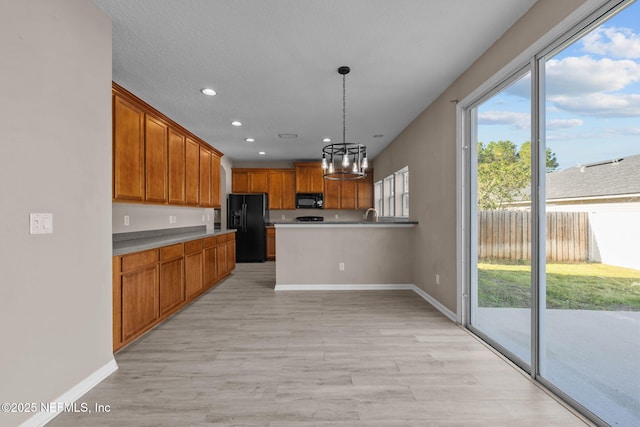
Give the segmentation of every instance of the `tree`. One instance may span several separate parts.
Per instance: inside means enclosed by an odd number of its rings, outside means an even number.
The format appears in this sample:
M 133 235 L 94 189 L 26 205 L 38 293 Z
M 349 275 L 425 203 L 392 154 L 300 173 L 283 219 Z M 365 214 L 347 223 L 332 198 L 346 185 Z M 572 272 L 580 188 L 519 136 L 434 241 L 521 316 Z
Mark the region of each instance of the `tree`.
M 518 200 L 530 200 L 530 195 L 522 191 L 530 185 L 531 177 L 531 145 L 529 141 L 523 143 L 519 151 L 517 146 L 510 141 L 493 141 L 486 144 L 478 142 L 478 207 L 483 210 L 502 209 L 506 208 L 508 204 Z M 558 163 L 555 154 L 547 147 L 545 163 L 547 172 L 557 169 Z

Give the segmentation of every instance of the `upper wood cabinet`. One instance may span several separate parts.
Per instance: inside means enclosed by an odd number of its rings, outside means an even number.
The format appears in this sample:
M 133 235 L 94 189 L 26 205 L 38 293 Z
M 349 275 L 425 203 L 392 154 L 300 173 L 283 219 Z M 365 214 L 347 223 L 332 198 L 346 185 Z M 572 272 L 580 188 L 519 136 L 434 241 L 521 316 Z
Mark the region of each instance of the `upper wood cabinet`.
M 373 173 L 373 169 L 367 170 L 367 176 L 363 179 L 357 181 L 357 209 L 366 209 L 374 207 Z
M 369 170 L 366 177 L 362 179 L 341 181 L 333 180 L 325 180 L 324 185 L 324 209 L 366 209 L 373 206 L 373 171 Z
M 268 169 L 256 169 L 234 168 L 232 171 L 232 193 L 268 193 Z
M 270 169 L 268 172 L 268 199 L 269 209 L 287 209 L 285 210 L 295 209 L 295 171 L 286 169 Z
M 146 115 L 145 120 L 145 179 L 146 185 L 145 198 L 147 201 L 163 203 L 167 201 L 167 156 L 168 126 L 160 120 L 152 116 Z
M 296 178 L 295 193 L 324 193 L 324 185 L 323 172 L 320 162 L 294 162 Z
M 200 162 L 199 158 L 200 154 L 200 145 L 195 141 L 189 138 L 186 138 L 185 147 L 185 163 L 188 167 L 185 168 L 185 194 L 186 204 L 193 206 L 199 205 L 199 191 L 200 169 Z
M 168 198 L 169 204 L 185 204 L 186 200 L 185 190 L 186 174 L 185 145 L 185 136 L 177 132 L 173 129 L 169 129 L 168 152 Z
M 200 169 L 199 192 L 200 206 L 207 207 L 213 207 L 213 201 L 211 191 L 211 152 L 204 147 L 200 147 L 199 161 Z
M 220 162 L 222 154 L 161 113 L 113 82 L 112 89 L 113 115 L 113 201 L 121 201 L 211 207 L 220 207 L 221 192 L 220 185 Z M 266 186 L 266 174 L 262 185 Z
M 213 207 L 221 207 L 221 160 L 219 156 L 214 152 L 212 152 L 211 159 L 211 187 L 212 201 Z
M 113 198 L 119 200 L 144 201 L 144 110 L 117 95 L 113 95 Z

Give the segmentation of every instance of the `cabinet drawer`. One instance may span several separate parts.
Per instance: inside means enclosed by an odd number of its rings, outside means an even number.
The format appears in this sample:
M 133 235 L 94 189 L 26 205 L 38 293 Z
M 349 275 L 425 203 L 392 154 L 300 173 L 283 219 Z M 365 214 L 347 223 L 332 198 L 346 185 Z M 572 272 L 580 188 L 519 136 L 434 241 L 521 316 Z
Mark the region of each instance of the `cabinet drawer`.
M 180 257 L 182 257 L 184 253 L 184 245 L 181 243 L 177 244 L 160 248 L 160 261 L 165 261 Z
M 158 262 L 158 249 L 146 250 L 148 251 L 139 252 L 122 256 L 121 272 L 125 272 L 130 271 L 149 265 L 153 264 Z
M 214 237 L 205 238 L 204 241 L 204 248 L 207 248 L 215 246 L 217 243 L 217 237 L 214 236 Z
M 231 241 L 235 240 L 235 233 L 231 232 L 233 233 L 230 233 L 226 234 L 226 241 Z
M 188 254 L 201 251 L 203 247 L 203 240 L 201 239 L 202 240 L 197 240 L 193 241 L 185 242 L 185 253 Z

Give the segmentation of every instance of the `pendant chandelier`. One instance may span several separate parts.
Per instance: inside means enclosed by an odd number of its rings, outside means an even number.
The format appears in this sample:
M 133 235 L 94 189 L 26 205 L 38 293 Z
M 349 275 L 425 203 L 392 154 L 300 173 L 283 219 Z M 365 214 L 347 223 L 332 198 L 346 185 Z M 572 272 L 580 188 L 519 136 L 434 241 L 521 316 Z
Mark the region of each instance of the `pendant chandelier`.
M 362 144 L 346 142 L 346 76 L 350 71 L 349 66 L 342 66 L 338 68 L 338 73 L 342 75 L 343 79 L 343 128 L 342 143 L 335 143 L 324 146 L 322 150 L 322 168 L 324 172 L 324 178 L 332 180 L 353 180 L 365 178 L 368 165 L 366 153 L 366 147 Z

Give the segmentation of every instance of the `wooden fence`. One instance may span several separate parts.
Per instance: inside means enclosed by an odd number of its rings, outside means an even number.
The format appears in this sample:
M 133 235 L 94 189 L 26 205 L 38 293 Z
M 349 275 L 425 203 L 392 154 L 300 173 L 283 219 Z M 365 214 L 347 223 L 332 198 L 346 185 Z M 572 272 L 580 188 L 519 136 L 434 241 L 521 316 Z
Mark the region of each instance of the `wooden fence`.
M 531 260 L 531 213 L 522 211 L 496 210 L 494 211 L 480 211 L 478 217 L 478 242 L 480 259 L 525 260 Z M 582 262 L 589 261 L 589 225 L 587 212 L 547 212 L 546 217 L 546 257 L 548 261 L 569 262 Z

